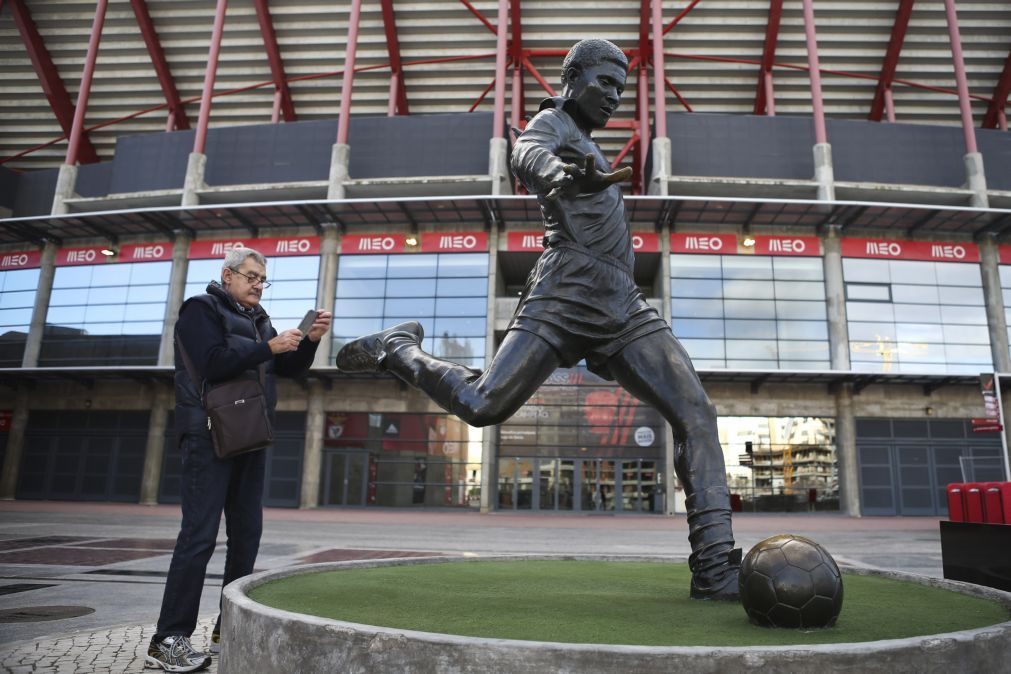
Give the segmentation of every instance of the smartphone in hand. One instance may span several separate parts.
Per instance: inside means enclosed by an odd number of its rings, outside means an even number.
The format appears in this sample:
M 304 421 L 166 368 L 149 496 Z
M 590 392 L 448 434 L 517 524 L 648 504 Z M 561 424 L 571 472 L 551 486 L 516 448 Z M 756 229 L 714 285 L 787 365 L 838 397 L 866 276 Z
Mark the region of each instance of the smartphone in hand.
M 303 339 L 307 336 L 308 332 L 317 318 L 319 312 L 314 309 L 312 309 L 307 312 L 297 328 L 302 334 Z

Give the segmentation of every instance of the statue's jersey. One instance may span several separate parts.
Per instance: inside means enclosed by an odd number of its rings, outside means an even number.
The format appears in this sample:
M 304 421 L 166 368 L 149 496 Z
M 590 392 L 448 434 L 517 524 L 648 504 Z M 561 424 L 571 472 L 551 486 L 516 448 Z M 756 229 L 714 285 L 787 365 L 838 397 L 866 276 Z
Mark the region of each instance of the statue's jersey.
M 547 99 L 515 144 L 511 166 L 530 191 L 537 194 L 545 224 L 547 247 L 530 275 L 510 327 L 539 335 L 559 352 L 563 366 L 570 367 L 585 357 L 589 370 L 611 379 L 606 362 L 631 341 L 650 333 L 669 328 L 636 287 L 633 276 L 634 256 L 619 185 L 612 185 L 600 192 L 546 199 L 552 181 L 563 175 L 563 164 L 584 165 L 586 154 L 594 154 L 598 170 L 610 171 L 610 166 L 593 140 L 579 128 L 565 109 L 566 98 Z

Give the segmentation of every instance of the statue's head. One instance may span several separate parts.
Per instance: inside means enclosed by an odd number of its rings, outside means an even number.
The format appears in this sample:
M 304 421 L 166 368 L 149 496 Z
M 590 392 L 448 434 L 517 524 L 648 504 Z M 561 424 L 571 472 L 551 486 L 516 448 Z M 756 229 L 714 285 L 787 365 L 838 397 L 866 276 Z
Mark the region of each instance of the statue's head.
M 622 51 L 611 42 L 601 39 L 585 39 L 575 44 L 564 59 L 562 66 L 562 95 L 576 102 L 575 116 L 578 124 L 587 129 L 602 128 L 618 107 L 625 84 L 628 62 Z

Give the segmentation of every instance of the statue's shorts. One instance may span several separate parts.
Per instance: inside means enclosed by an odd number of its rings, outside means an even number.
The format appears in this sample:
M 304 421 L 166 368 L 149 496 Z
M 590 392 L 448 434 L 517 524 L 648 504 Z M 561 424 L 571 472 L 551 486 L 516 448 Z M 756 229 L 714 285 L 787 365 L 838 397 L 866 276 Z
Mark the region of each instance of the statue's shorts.
M 544 339 L 558 351 L 563 367 L 571 367 L 585 357 L 589 370 L 609 380 L 613 379 L 607 367 L 607 361 L 633 341 L 651 333 L 671 329 L 654 308 L 649 305 L 636 285 L 631 270 L 614 257 L 594 253 L 577 245 L 563 243 L 549 248 L 542 254 L 530 275 L 509 329 L 530 332 Z

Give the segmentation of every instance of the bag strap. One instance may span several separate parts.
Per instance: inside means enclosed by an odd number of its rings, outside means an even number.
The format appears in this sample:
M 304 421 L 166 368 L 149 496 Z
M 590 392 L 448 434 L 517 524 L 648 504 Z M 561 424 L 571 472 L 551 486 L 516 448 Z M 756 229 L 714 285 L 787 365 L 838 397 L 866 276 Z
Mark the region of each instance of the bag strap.
M 198 377 L 195 367 L 182 341 L 179 336 L 177 323 L 175 330 L 174 340 L 178 344 L 186 370 L 198 394 L 202 399 L 203 395 L 205 379 Z M 266 392 L 266 384 L 265 379 L 266 367 L 266 363 L 262 362 L 257 366 L 259 383 L 262 391 Z M 215 307 L 220 318 L 221 318 L 225 334 L 230 334 L 227 325 L 227 320 L 216 302 Z M 258 344 L 263 341 L 254 320 L 253 325 L 254 335 Z
M 175 329 L 175 341 L 178 345 L 187 372 L 198 394 L 202 400 L 203 394 L 203 380 L 197 376 L 196 370 L 181 339 L 179 337 L 178 328 Z

